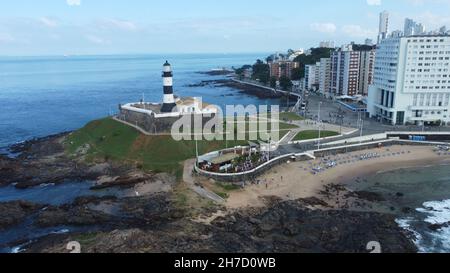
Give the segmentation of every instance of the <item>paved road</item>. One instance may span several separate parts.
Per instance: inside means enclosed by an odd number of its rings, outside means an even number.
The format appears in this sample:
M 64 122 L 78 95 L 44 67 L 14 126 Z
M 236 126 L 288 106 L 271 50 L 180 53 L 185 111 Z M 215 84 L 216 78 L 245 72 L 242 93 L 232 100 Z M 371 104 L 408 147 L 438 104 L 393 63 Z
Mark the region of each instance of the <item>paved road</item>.
M 225 200 L 216 194 L 202 187 L 196 185 L 194 177 L 192 176 L 192 172 L 194 169 L 195 159 L 189 159 L 191 160 L 186 160 L 184 164 L 183 177 L 184 182 L 195 192 L 201 196 L 208 199 L 212 200 L 215 202 L 219 203 L 223 203 L 226 201 Z

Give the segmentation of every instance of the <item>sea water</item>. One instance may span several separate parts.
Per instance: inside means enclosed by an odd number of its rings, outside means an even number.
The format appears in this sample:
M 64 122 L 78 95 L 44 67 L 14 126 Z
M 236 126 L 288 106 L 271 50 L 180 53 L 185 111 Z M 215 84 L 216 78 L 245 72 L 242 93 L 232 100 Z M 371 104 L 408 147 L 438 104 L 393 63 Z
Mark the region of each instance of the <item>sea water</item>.
M 388 201 L 381 203 L 381 208 L 385 206 L 386 211 L 390 211 L 390 207 L 395 207 L 398 214 L 397 223 L 409 233 L 416 244 L 420 252 L 429 253 L 450 252 L 450 165 L 432 165 L 428 166 L 405 168 L 389 171 L 381 171 L 366 178 L 366 182 L 359 184 L 352 183 L 348 185 L 355 190 L 362 190 L 379 193 Z M 431 226 L 436 224 L 441 225 L 449 223 L 436 230 L 432 229 Z M 411 213 L 403 213 L 399 211 L 405 208 L 411 209 Z
M 199 73 L 218 68 L 240 67 L 245 64 L 253 64 L 257 58 L 263 58 L 269 54 L 257 53 L 253 54 L 212 54 L 97 56 L 42 57 L 0 57 L 0 148 L 25 140 L 76 129 L 92 120 L 104 117 L 111 113 L 117 112 L 118 104 L 138 101 L 144 97 L 146 101 L 158 102 L 162 101 L 163 91 L 161 73 L 163 63 L 167 60 L 172 64 L 174 72 L 174 90 L 176 95 L 183 97 L 202 97 L 205 102 L 221 106 L 241 104 L 278 104 L 278 100 L 265 100 L 243 94 L 235 89 L 225 87 L 215 88 L 209 85 L 197 87 L 187 87 L 205 80 L 223 79 L 225 76 L 211 76 Z

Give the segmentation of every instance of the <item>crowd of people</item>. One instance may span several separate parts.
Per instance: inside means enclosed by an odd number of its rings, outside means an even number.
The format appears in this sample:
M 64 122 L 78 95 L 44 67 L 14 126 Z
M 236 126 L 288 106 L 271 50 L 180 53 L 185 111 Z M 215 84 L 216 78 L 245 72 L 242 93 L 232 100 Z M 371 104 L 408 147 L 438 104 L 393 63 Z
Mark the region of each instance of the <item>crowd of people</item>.
M 382 153 L 373 152 L 369 153 L 353 154 L 351 155 L 347 154 L 331 156 L 326 157 L 321 159 L 319 162 L 315 161 L 308 162 L 308 165 L 300 167 L 307 171 L 308 171 L 315 175 L 326 171 L 340 165 L 353 164 L 362 161 L 376 159 L 380 158 L 398 156 L 403 155 L 411 153 L 411 151 L 392 152 L 387 148 L 386 151 Z
M 233 164 L 233 168 L 235 173 L 250 171 L 267 162 L 271 159 L 268 152 L 260 152 L 255 154 L 249 155 L 243 160 L 234 160 Z

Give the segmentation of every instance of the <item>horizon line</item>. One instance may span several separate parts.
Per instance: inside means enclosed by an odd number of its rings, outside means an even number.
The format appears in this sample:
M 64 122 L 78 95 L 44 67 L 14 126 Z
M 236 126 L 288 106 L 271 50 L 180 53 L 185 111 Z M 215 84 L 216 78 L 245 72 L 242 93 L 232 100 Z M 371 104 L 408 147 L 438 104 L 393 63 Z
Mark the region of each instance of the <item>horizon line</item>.
M 97 53 L 75 54 L 47 54 L 37 55 L 33 54 L 27 55 L 0 55 L 0 58 L 29 57 L 68 57 L 66 58 L 75 57 L 99 56 L 131 56 L 136 55 L 134 56 L 143 55 L 220 55 L 243 54 L 271 54 L 271 52 L 278 52 L 276 51 L 243 51 L 239 52 L 170 52 L 148 53 Z

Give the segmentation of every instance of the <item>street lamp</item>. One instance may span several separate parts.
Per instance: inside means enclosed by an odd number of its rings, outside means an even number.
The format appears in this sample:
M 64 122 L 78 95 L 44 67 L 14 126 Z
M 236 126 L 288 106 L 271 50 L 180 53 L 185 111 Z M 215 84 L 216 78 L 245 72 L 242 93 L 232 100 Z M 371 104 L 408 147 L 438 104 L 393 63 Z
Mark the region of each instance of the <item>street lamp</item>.
M 358 113 L 358 124 L 360 131 L 360 144 L 362 143 L 363 129 L 364 125 L 363 114 L 360 110 Z
M 321 132 L 321 119 L 320 121 L 321 108 L 322 102 L 319 102 L 318 113 L 318 124 L 319 128 L 318 133 L 319 133 L 318 138 L 318 150 L 320 150 Z

